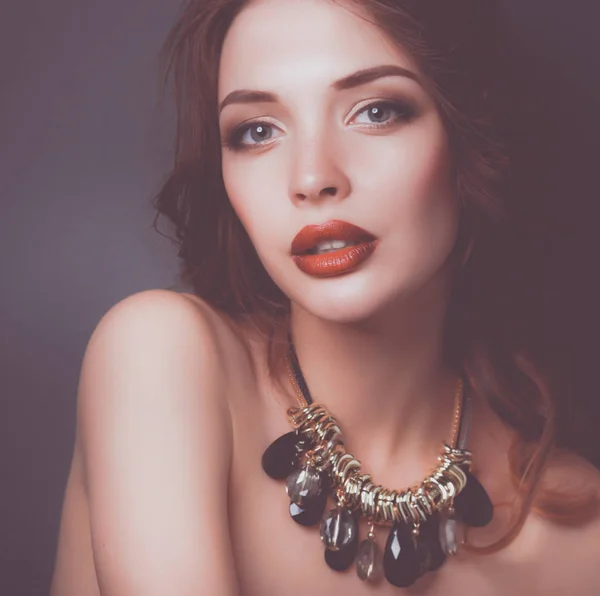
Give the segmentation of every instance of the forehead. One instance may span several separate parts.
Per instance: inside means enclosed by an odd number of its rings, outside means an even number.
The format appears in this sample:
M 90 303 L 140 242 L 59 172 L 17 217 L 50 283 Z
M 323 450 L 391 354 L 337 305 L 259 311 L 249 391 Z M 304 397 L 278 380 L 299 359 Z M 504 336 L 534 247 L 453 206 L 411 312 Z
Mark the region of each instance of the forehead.
M 284 89 L 297 87 L 305 82 L 327 85 L 334 79 L 357 70 L 381 64 L 398 64 L 417 72 L 416 66 L 405 51 L 386 37 L 380 29 L 357 14 L 357 8 L 327 0 L 260 0 L 251 3 L 236 17 L 225 38 L 221 56 L 219 78 L 219 98 L 236 88 Z

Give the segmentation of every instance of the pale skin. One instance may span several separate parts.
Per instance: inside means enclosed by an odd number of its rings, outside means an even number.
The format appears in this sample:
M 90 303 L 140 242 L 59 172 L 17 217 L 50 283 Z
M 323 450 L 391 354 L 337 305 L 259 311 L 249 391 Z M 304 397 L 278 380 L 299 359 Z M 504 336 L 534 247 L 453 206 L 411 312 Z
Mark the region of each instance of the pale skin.
M 219 102 L 239 88 L 277 93 L 278 102 L 228 104 L 219 115 L 222 134 L 249 120 L 269 126 L 265 141 L 249 128 L 242 142 L 261 145 L 243 152 L 223 147 L 223 175 L 228 195 L 271 277 L 292 300 L 292 328 L 301 365 L 312 392 L 339 418 L 350 449 L 379 483 L 401 489 L 426 475 L 449 431 L 455 378 L 440 357 L 441 327 L 451 276 L 446 262 L 455 240 L 460 208 L 452 187 L 447 139 L 434 103 L 417 81 L 396 74 L 340 91 L 330 84 L 361 69 L 392 63 L 419 75 L 409 56 L 382 36 L 376 28 L 344 8 L 322 0 L 264 0 L 248 6 L 235 21 L 225 40 L 220 68 Z M 159 290 L 132 295 L 112 308 L 99 323 L 86 350 L 79 387 L 77 440 L 66 493 L 51 596 L 265 595 L 290 596 L 302 594 L 393 595 L 402 591 L 385 583 L 366 587 L 353 572 L 334 573 L 325 565 L 317 529 L 299 527 L 289 517 L 284 484 L 270 479 L 260 469 L 261 454 L 270 442 L 290 429 L 285 410 L 295 402 L 291 390 L 283 392 L 264 373 L 262 340 L 249 326 L 237 325 L 196 297 Z M 464 552 L 407 591 L 410 595 L 600 594 L 600 578 L 594 570 L 600 555 L 600 522 L 573 529 L 560 528 L 532 514 L 518 538 L 500 553 L 478 557 Z M 356 272 L 335 278 L 313 279 L 297 269 L 289 255 L 289 245 L 300 227 L 339 218 L 366 228 L 382 240 L 375 254 Z M 506 454 L 512 434 L 483 403 L 476 404 L 470 445 L 479 477 L 496 503 L 512 497 Z M 567 467 L 552 467 L 547 476 L 598 490 L 598 472 L 573 456 Z M 383 111 L 389 126 L 376 128 L 366 106 L 381 100 L 400 100 L 416 113 L 410 120 L 394 119 L 394 111 Z M 480 538 L 502 535 L 503 515 Z

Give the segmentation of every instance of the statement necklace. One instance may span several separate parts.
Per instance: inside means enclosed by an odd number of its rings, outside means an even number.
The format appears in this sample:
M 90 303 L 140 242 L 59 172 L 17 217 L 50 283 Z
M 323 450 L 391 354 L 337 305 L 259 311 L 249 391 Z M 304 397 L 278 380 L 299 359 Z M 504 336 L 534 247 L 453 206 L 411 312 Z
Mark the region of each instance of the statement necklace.
M 464 526 L 481 527 L 487 525 L 493 517 L 493 505 L 483 486 L 471 472 L 471 452 L 466 448 L 472 409 L 470 395 L 464 395 L 462 379 L 458 379 L 450 442 L 443 444 L 436 467 L 423 481 L 404 490 L 389 489 L 375 483 L 370 475 L 362 472 L 360 461 L 346 451 L 344 439 L 337 421 L 323 405 L 314 403 L 301 370 L 291 336 L 288 332 L 288 376 L 300 406 L 287 409 L 288 418 L 294 429 L 275 440 L 262 455 L 262 468 L 272 478 L 278 480 L 286 479 L 286 489 L 290 502 L 289 511 L 293 520 L 303 526 L 320 525 L 320 538 L 325 547 L 324 560 L 331 569 L 340 572 L 349 569 L 353 563 L 360 580 L 376 583 L 383 575 L 393 586 L 408 587 L 426 573 L 440 568 L 448 556 L 456 554 L 462 541 Z M 389 526 L 387 539 L 383 554 L 375 539 L 375 526 Z M 366 539 L 359 540 L 358 522 L 361 516 L 367 520 L 369 529 Z M 326 512 L 330 496 L 335 506 Z

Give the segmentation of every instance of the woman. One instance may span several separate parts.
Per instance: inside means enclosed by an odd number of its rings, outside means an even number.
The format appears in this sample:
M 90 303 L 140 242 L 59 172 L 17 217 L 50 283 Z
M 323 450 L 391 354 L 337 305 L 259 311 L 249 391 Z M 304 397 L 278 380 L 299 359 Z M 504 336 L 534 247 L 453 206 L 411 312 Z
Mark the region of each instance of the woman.
M 156 207 L 176 224 L 189 294 L 154 289 L 128 297 L 103 316 L 87 347 L 79 388 L 77 440 L 66 497 L 52 595 L 57 596 L 100 594 L 104 596 L 360 594 L 538 594 L 599 594 L 598 472 L 572 450 L 557 450 L 559 396 L 531 338 L 533 312 L 518 276 L 528 262 L 516 229 L 504 225 L 519 212 L 519 178 L 510 144 L 518 135 L 511 44 L 491 3 L 479 1 L 325 0 L 191 1 L 169 37 L 166 49 L 176 85 L 179 118 L 175 165 L 158 198 Z

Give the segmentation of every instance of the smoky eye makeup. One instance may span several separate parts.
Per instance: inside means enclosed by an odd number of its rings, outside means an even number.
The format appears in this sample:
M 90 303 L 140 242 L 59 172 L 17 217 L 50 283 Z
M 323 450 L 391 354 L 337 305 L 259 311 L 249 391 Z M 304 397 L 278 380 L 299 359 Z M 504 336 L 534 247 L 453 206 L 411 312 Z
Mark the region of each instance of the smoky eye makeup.
M 411 121 L 418 116 L 420 109 L 417 102 L 389 94 L 382 94 L 381 96 L 359 102 L 344 119 L 346 125 L 375 131 L 388 129 Z M 237 124 L 228 124 L 223 127 L 221 146 L 232 151 L 244 151 L 257 149 L 271 143 L 278 137 L 273 134 L 280 128 L 267 117 L 256 117 Z

